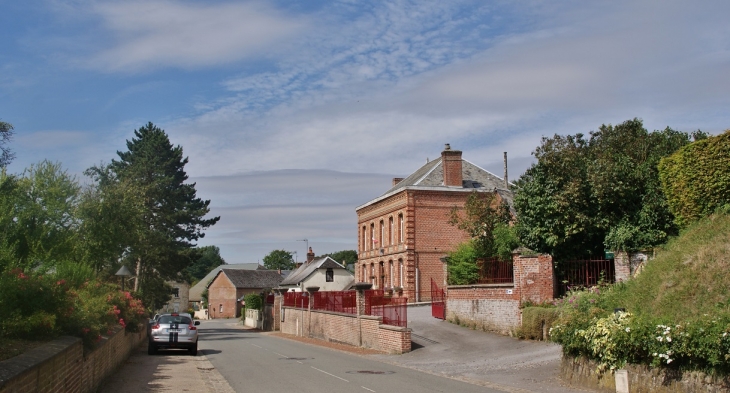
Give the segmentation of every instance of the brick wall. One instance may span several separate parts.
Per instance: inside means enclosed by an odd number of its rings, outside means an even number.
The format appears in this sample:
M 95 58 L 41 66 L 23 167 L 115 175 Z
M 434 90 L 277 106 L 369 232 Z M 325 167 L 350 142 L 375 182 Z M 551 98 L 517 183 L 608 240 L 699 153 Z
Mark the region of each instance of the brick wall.
M 240 309 L 240 303 L 236 302 L 237 298 L 237 291 L 234 285 L 224 273 L 219 273 L 213 282 L 208 286 L 208 297 L 210 305 L 209 316 L 211 319 L 224 318 L 235 318 L 239 315 Z M 221 305 L 223 310 L 221 313 Z
M 446 319 L 452 322 L 464 324 L 483 330 L 499 332 L 503 334 L 509 333 L 515 328 L 521 326 L 521 304 L 526 302 L 541 303 L 553 300 L 553 277 L 552 258 L 548 255 L 526 257 L 516 254 L 513 257 L 514 280 L 513 284 L 492 284 L 448 286 L 446 294 Z
M 0 362 L 0 393 L 49 392 L 95 392 L 105 378 L 112 374 L 129 356 L 134 349 L 146 338 L 146 329 L 138 333 L 130 333 L 120 330 L 109 338 L 105 337 L 96 349 L 84 356 L 83 347 L 80 339 L 73 337 L 63 337 L 13 358 Z

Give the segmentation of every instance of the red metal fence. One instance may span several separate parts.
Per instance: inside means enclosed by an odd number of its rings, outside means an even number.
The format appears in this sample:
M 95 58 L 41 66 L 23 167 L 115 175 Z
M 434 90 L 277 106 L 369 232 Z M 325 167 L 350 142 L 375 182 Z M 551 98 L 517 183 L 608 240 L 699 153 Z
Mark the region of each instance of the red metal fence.
M 370 315 L 377 316 L 381 316 L 383 319 L 383 324 L 402 327 L 407 327 L 407 298 L 398 298 L 386 297 L 381 301 L 376 301 L 372 306 Z
M 308 298 L 308 294 L 305 292 L 288 292 L 283 294 L 283 304 L 284 306 L 300 308 L 308 308 L 309 299 Z
M 589 287 L 597 285 L 599 282 L 610 283 L 615 282 L 615 267 L 613 259 L 586 259 L 582 260 L 561 261 L 557 263 L 555 269 L 559 284 L 559 296 L 564 295 L 572 287 Z
M 445 319 L 445 291 L 439 288 L 434 279 L 431 279 L 432 308 L 432 316 L 441 319 Z
M 324 291 L 313 293 L 313 302 L 312 309 L 353 314 L 357 314 L 357 304 L 356 291 Z
M 511 259 L 505 260 L 495 257 L 493 258 L 488 258 L 482 259 L 477 262 L 479 267 L 480 277 L 478 283 L 483 284 L 510 283 L 514 283 L 514 275 L 513 262 Z

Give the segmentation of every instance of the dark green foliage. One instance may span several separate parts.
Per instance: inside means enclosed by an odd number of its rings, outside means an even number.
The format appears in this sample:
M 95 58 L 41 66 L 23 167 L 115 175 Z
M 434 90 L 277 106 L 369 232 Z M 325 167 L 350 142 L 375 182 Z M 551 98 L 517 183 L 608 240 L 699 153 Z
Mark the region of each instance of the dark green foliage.
M 273 270 L 290 270 L 294 268 L 295 264 L 292 257 L 292 253 L 288 251 L 282 250 L 273 250 L 267 255 L 263 259 L 263 264 L 266 269 Z
M 724 134 L 702 139 L 684 147 L 672 155 L 663 159 L 658 167 L 663 190 L 666 196 L 670 210 L 675 215 L 677 224 L 683 225 L 708 215 L 723 205 L 730 203 L 730 130 L 726 130 Z
M 257 310 L 261 310 L 263 307 L 263 299 L 261 295 L 257 294 L 249 294 L 244 297 L 245 304 L 245 308 L 248 309 Z
M 522 243 L 528 248 L 553 255 L 557 259 L 582 257 L 589 255 L 602 255 L 605 248 L 630 251 L 652 247 L 665 242 L 669 236 L 679 233 L 660 187 L 657 165 L 661 158 L 669 155 L 690 142 L 689 134 L 669 129 L 649 133 L 638 118 L 614 126 L 604 124 L 587 139 L 581 134 L 544 138 L 534 154 L 538 161 L 517 181 L 517 191 L 514 202 L 518 217 L 517 232 Z
M 224 259 L 220 256 L 220 249 L 216 246 L 203 246 L 205 247 L 200 247 L 190 250 L 194 253 L 192 255 L 193 263 L 186 270 L 190 276 L 192 281 L 198 281 L 205 277 L 210 271 L 217 267 L 226 263 Z
M 4 168 L 12 161 L 15 156 L 13 152 L 6 146 L 10 141 L 14 133 L 12 124 L 0 121 L 0 168 Z
M 323 257 L 328 256 L 347 267 L 355 263 L 358 259 L 358 253 L 354 250 L 343 250 L 332 253 L 328 254 L 324 254 Z
M 467 242 L 459 245 L 455 251 L 450 252 L 447 258 L 447 281 L 448 285 L 468 285 L 478 282 L 479 276 L 479 268 L 477 265 L 477 261 L 479 253 L 472 242 Z
M 495 230 L 500 224 L 505 225 L 509 223 L 511 219 L 509 207 L 506 203 L 500 203 L 495 193 L 482 193 L 474 191 L 470 194 L 463 209 L 456 207 L 451 208 L 449 223 L 466 232 L 472 239 L 477 258 L 491 257 L 497 255 L 497 245 L 495 241 Z M 502 240 L 506 240 L 504 231 L 500 234 Z

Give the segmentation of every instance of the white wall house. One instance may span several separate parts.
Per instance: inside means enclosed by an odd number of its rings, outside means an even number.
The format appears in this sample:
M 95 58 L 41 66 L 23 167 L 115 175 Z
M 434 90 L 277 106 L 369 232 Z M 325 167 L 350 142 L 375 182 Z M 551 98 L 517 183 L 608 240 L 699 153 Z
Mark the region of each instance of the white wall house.
M 306 287 L 320 287 L 319 291 L 340 291 L 349 287 L 354 281 L 354 275 L 350 272 L 341 264 L 329 257 L 324 257 L 312 260 L 304 264 L 292 272 L 280 283 L 280 287 L 288 288 L 292 291 L 306 291 Z

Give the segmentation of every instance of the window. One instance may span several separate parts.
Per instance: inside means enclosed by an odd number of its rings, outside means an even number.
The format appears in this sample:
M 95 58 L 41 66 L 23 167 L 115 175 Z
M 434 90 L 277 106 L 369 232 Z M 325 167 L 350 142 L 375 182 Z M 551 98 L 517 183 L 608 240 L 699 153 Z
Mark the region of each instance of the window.
M 328 268 L 327 270 L 326 268 L 326 282 L 333 282 L 334 280 L 334 273 L 332 268 Z
M 219 313 L 222 313 L 223 311 L 223 306 L 224 305 L 220 304 Z
M 399 214 L 399 242 L 402 243 L 403 243 L 404 239 L 404 221 L 403 214 Z
M 178 287 L 174 287 L 173 289 L 172 287 L 172 294 L 174 298 L 178 298 L 179 296 L 179 289 Z
M 393 276 L 394 271 L 393 270 L 393 262 L 391 259 L 389 262 L 389 285 L 392 289 L 394 283 Z
M 389 219 L 389 237 L 388 235 L 389 241 L 389 245 L 393 245 L 394 243 L 394 221 L 392 215 Z
M 380 222 L 379 247 L 383 247 L 384 244 L 383 241 L 385 238 L 384 234 L 385 230 L 385 227 L 384 222 L 382 219 Z
M 400 285 L 399 285 L 402 289 L 404 282 L 403 278 L 404 274 L 404 269 L 403 260 L 401 259 L 399 259 L 399 268 L 400 272 L 399 277 Z
M 362 228 L 362 236 L 361 251 L 366 251 L 367 249 L 367 228 L 368 227 L 364 226 Z
M 375 227 L 374 223 L 371 223 L 370 232 L 370 238 L 371 236 L 370 244 L 370 248 L 371 250 L 375 249 L 376 241 L 377 243 L 375 236 Z

